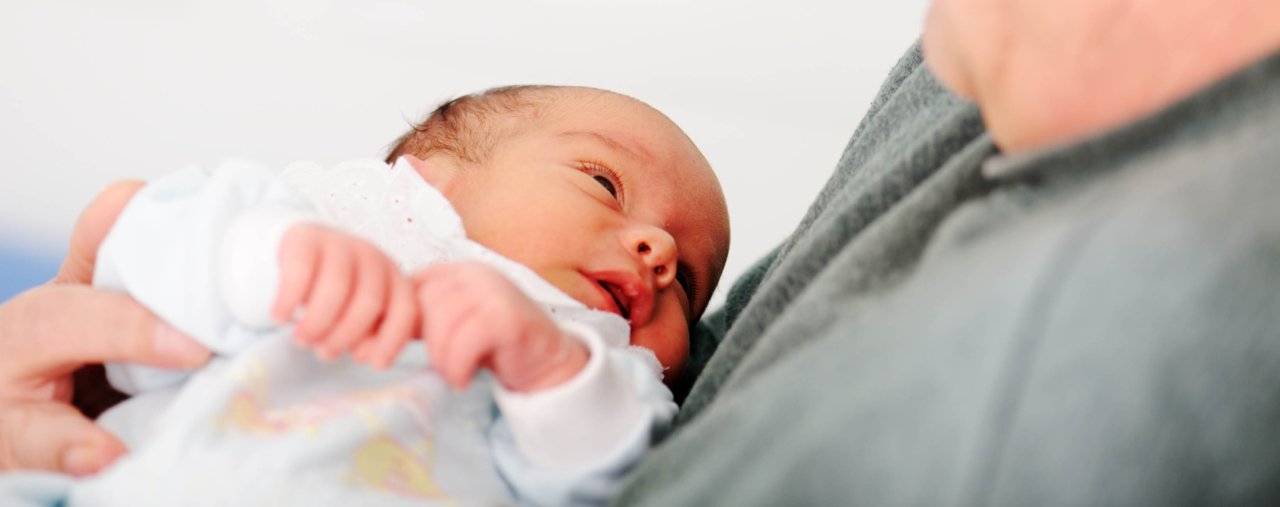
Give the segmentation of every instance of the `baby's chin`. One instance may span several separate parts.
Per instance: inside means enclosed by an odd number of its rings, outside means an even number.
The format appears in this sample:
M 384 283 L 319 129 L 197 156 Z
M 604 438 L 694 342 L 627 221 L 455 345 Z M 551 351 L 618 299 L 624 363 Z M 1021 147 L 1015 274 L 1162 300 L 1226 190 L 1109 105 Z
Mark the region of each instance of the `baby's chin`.
M 677 378 L 687 359 L 688 349 L 688 329 L 681 327 L 674 329 L 663 329 L 663 326 L 646 326 L 639 329 L 634 329 L 631 335 L 631 344 L 636 347 L 645 349 L 651 352 L 661 370 L 664 382 L 669 384 Z

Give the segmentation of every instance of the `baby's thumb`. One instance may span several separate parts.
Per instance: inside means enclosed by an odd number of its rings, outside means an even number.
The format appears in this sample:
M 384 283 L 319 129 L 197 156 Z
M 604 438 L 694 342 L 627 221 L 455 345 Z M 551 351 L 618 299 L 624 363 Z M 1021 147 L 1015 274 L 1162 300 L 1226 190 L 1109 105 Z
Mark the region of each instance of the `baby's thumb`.
M 17 402 L 0 405 L 0 469 L 9 470 L 34 469 L 60 472 L 75 476 L 82 476 L 98 472 L 126 452 L 125 447 L 118 439 L 83 416 L 72 406 L 55 402 Z

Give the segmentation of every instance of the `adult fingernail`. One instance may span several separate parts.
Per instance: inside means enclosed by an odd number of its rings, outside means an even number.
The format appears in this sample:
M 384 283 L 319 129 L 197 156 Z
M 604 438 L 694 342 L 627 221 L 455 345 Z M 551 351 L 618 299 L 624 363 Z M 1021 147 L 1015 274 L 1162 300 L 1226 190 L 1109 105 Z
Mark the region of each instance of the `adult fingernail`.
M 75 476 L 84 476 L 97 472 L 101 465 L 101 453 L 97 446 L 87 443 L 70 446 L 62 455 L 62 470 L 66 473 Z
M 156 325 L 156 330 L 153 338 L 156 352 L 162 357 L 174 361 L 176 366 L 197 366 L 207 361 L 211 353 L 207 348 L 183 334 L 175 328 L 163 323 Z

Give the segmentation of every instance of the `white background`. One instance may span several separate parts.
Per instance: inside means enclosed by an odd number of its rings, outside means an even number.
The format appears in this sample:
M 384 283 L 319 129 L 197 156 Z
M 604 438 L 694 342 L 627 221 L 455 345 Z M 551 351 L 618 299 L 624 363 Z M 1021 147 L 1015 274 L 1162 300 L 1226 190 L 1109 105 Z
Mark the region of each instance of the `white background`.
M 326 164 L 357 157 L 381 157 L 387 144 L 443 99 L 493 86 L 520 83 L 575 84 L 611 89 L 648 101 L 683 126 L 718 172 L 727 195 L 734 239 L 725 279 L 729 281 L 793 229 L 831 170 L 888 69 L 919 34 L 926 0 L 761 2 L 738 0 L 272 0 L 167 1 L 163 0 L 3 0 L 0 11 L 0 243 L 48 257 L 60 256 L 78 211 L 104 185 L 119 178 L 151 178 L 190 164 L 210 165 L 231 156 L 277 165 L 304 158 Z

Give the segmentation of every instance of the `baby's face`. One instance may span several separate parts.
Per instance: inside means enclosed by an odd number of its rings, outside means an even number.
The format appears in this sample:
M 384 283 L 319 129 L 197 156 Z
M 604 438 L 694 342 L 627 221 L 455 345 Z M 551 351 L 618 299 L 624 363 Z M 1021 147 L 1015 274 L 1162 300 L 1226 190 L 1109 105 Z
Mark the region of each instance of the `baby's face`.
M 703 313 L 725 263 L 729 238 L 727 211 L 719 185 L 706 160 L 682 131 L 661 114 L 635 100 L 586 89 L 552 103 L 541 118 L 499 144 L 481 166 L 455 171 L 450 179 L 435 181 L 458 211 L 471 239 L 527 266 L 561 290 L 590 307 L 619 314 L 631 322 L 631 343 L 653 350 L 671 380 L 687 358 L 689 328 Z

